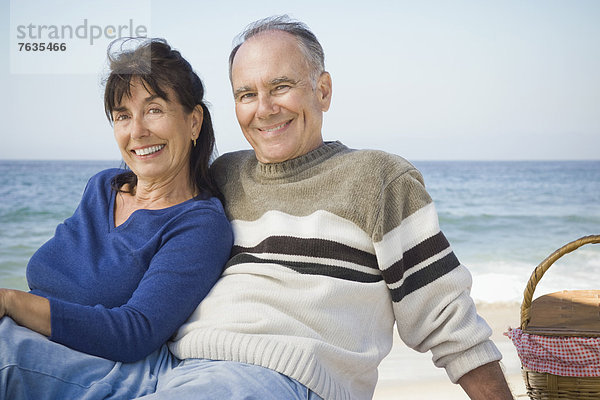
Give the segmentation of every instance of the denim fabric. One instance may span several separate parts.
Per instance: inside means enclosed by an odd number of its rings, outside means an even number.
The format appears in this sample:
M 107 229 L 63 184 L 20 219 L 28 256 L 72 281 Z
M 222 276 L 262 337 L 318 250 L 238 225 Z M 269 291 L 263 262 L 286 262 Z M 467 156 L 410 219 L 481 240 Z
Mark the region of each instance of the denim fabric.
M 83 400 L 102 399 L 130 399 L 154 392 L 160 371 L 171 368 L 176 361 L 165 346 L 139 362 L 129 364 L 116 362 L 82 353 L 51 341 L 45 337 L 15 323 L 6 317 L 0 320 L 0 400 L 9 400 L 79 399 Z
M 168 372 L 160 379 L 155 393 L 147 396 L 142 396 L 139 400 L 175 399 L 190 400 L 211 400 L 220 399 L 243 400 L 322 400 L 320 397 L 295 380 L 271 370 L 258 366 L 228 361 L 217 361 L 201 359 L 189 359 L 183 361 L 179 366 Z
M 134 363 L 116 362 L 82 353 L 51 341 L 45 337 L 18 325 L 7 316 L 0 320 L 0 400 L 35 400 L 76 399 L 80 400 L 113 399 L 125 400 L 134 399 L 154 400 L 158 399 L 199 400 L 227 399 L 232 400 L 250 399 L 273 400 L 323 400 L 298 382 L 274 371 L 257 366 L 233 362 L 198 359 L 179 360 L 172 356 L 165 345 L 144 359 Z

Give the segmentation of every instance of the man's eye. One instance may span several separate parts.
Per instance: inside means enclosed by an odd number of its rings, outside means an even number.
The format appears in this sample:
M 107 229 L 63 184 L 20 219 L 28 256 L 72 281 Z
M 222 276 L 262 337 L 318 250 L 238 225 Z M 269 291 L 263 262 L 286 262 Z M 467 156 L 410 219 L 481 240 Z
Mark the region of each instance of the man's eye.
M 284 92 L 288 90 L 291 87 L 288 85 L 279 85 L 275 87 L 274 91 L 278 93 Z
M 244 102 L 248 102 L 252 100 L 256 95 L 255 93 L 244 93 L 246 94 L 242 94 L 239 98 L 240 101 Z

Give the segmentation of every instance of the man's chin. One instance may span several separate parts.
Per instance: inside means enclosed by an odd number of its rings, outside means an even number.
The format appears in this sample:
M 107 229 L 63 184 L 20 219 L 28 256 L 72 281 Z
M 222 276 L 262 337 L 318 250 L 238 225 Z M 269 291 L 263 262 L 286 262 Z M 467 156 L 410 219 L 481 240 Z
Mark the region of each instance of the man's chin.
M 278 146 L 270 146 L 267 148 L 263 148 L 258 151 L 255 148 L 255 153 L 257 158 L 261 163 L 265 164 L 269 164 L 280 163 L 291 159 L 296 157 L 293 152 L 286 149 L 281 146 L 277 145 Z

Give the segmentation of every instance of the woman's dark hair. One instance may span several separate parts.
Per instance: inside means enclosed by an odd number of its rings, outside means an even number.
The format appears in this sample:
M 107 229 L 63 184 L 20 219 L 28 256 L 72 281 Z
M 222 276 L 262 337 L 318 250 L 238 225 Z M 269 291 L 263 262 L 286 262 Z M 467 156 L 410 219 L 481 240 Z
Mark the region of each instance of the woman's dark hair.
M 203 120 L 196 145 L 191 148 L 190 161 L 190 176 L 201 198 L 207 198 L 211 196 L 222 197 L 209 172 L 209 166 L 212 161 L 215 148 L 215 140 L 210 113 L 204 101 L 204 85 L 191 66 L 177 50 L 171 48 L 164 39 L 120 39 L 110 44 L 108 51 L 108 58 L 110 73 L 106 80 L 104 98 L 105 113 L 110 122 L 113 122 L 112 111 L 121 104 L 123 96 L 131 96 L 131 82 L 139 78 L 147 90 L 152 92 L 168 101 L 178 101 L 189 114 L 198 105 L 202 106 Z M 122 192 L 133 193 L 137 184 L 137 176 L 130 170 L 115 177 L 112 183 L 113 189 Z M 168 88 L 175 93 L 177 99 L 170 99 L 167 93 Z M 139 44 L 132 49 L 125 49 L 127 45 Z

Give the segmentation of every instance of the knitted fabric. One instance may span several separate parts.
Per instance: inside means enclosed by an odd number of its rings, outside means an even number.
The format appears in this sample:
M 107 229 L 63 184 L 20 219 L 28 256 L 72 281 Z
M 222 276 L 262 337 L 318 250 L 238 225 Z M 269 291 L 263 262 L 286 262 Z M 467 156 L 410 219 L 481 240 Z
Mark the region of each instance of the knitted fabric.
M 399 157 L 377 151 L 354 151 L 335 141 L 298 158 L 277 164 L 260 164 L 251 150 L 223 155 L 213 166 L 216 178 L 226 198 L 226 212 L 234 230 L 234 249 L 222 277 L 186 324 L 179 331 L 169 347 L 178 358 L 196 357 L 243 362 L 267 367 L 298 380 L 325 399 L 371 399 L 377 380 L 377 366 L 391 348 L 394 322 L 404 343 L 421 352 L 432 350 L 434 364 L 445 369 L 453 381 L 472 369 L 500 358 L 499 352 L 489 340 L 491 330 L 477 314 L 469 292 L 472 278 L 455 256 L 439 228 L 435 208 L 423 185 L 421 175 L 412 165 Z

